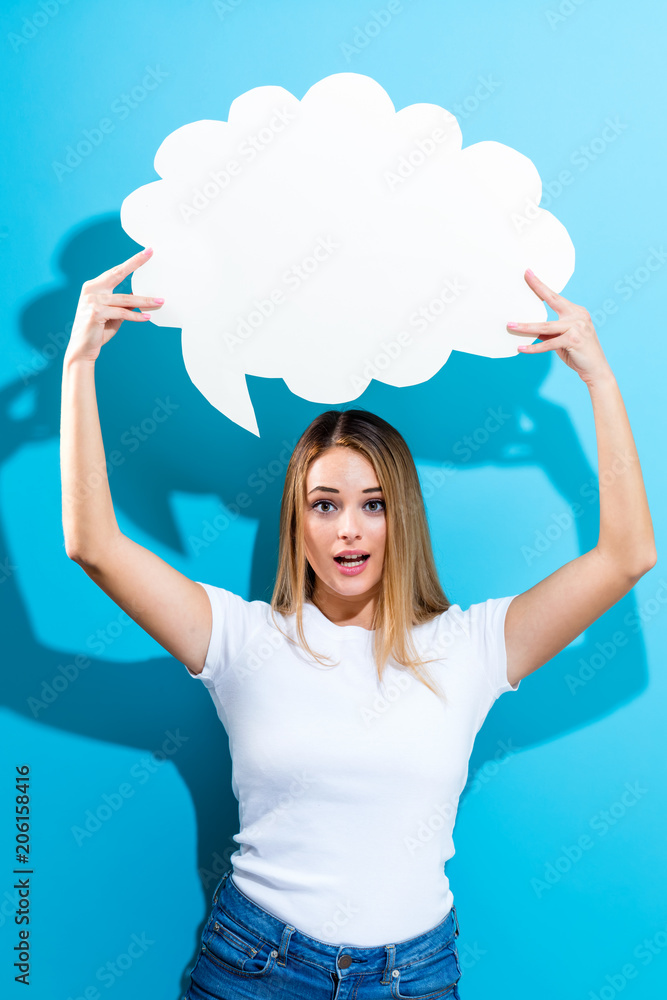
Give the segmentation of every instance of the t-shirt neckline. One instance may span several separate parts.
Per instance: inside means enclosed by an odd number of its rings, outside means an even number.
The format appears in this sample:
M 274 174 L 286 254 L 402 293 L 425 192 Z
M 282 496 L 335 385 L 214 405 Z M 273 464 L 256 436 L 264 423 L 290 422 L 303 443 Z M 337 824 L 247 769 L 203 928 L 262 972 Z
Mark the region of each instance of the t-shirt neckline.
M 324 633 L 337 640 L 357 640 L 361 639 L 368 640 L 375 634 L 375 629 L 371 630 L 359 625 L 338 625 L 329 620 L 314 603 L 304 600 L 303 607 L 304 617 L 309 620 Z

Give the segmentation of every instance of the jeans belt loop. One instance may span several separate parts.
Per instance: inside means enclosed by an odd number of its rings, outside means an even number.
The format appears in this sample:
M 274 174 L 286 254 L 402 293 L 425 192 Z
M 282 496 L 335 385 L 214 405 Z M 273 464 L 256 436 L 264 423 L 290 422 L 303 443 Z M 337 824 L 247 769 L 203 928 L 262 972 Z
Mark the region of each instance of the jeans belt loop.
M 277 964 L 284 967 L 286 964 L 285 960 L 287 953 L 291 936 L 295 929 L 293 926 L 286 924 L 283 931 L 277 959 Z
M 213 903 L 217 905 L 219 894 L 227 879 L 231 873 L 231 869 L 230 869 L 224 873 L 216 887 L 213 897 Z
M 392 983 L 391 974 L 395 964 L 395 944 L 389 944 L 384 946 L 387 952 L 387 959 L 381 981 L 382 984 L 388 984 Z

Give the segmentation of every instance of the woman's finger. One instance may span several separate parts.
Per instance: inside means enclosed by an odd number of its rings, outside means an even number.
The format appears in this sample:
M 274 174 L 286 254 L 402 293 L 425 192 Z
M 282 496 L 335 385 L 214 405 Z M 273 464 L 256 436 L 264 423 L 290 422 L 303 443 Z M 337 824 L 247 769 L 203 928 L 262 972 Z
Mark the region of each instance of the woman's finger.
M 104 292 L 98 293 L 100 303 L 107 305 L 122 306 L 142 308 L 157 308 L 163 304 L 164 300 L 150 297 L 127 294 Z
M 105 320 L 108 319 L 119 318 L 123 320 L 142 321 L 153 318 L 149 314 L 137 312 L 122 308 L 117 308 L 109 306 L 103 306 L 97 310 L 96 318 Z
M 539 335 L 560 334 L 565 332 L 571 327 L 571 323 L 561 320 L 555 320 L 542 323 L 508 323 L 507 327 L 518 332 Z
M 556 312 L 562 311 L 566 306 L 570 304 L 563 296 L 553 290 L 544 282 L 535 275 L 532 271 L 526 270 L 524 277 L 534 292 L 552 308 Z
M 91 279 L 84 283 L 84 287 L 94 290 L 97 288 L 114 288 L 123 281 L 126 277 L 140 266 L 148 261 L 152 254 L 152 248 L 148 248 L 135 254 L 122 263 L 111 268 L 103 272 L 95 278 Z
M 519 345 L 518 349 L 523 353 L 542 353 L 562 346 L 563 347 L 571 346 L 566 337 L 563 336 L 555 339 L 534 344 Z

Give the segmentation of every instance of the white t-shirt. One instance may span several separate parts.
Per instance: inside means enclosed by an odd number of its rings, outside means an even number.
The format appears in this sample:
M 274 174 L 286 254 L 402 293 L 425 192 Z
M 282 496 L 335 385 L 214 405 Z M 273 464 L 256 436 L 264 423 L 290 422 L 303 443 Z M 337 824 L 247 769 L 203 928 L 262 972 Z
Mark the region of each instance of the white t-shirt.
M 212 605 L 212 632 L 203 671 L 196 675 L 209 690 L 228 736 L 232 763 L 232 789 L 239 802 L 240 831 L 233 838 L 240 846 L 230 858 L 235 884 L 259 906 L 301 931 L 326 943 L 365 947 L 401 942 L 431 929 L 448 914 L 454 899 L 443 867 L 454 854 L 452 835 L 460 793 L 465 786 L 474 739 L 494 701 L 505 691 L 516 691 L 507 680 L 504 619 L 513 595 L 471 605 L 465 612 L 456 603 L 432 621 L 412 629 L 419 655 L 439 657 L 427 667 L 449 700 L 446 705 L 421 682 L 389 660 L 380 688 L 372 652 L 373 632 L 360 626 L 336 626 L 311 603 L 304 604 L 304 629 L 312 649 L 341 662 L 323 667 L 281 636 L 273 624 L 268 602 L 247 600 L 223 588 L 203 583 Z M 295 616 L 276 617 L 283 630 L 296 639 Z

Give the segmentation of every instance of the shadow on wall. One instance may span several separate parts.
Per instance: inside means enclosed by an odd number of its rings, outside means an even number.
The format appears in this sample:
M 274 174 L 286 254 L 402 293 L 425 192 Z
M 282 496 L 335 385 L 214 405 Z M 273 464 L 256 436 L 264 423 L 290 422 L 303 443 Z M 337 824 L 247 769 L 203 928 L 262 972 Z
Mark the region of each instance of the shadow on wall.
M 180 348 L 180 331 L 128 323 L 105 348 L 95 375 L 106 453 L 140 415 L 149 415 L 156 399 L 178 401 L 178 408 L 132 457 L 114 469 L 111 487 L 115 506 L 159 543 L 184 554 L 183 541 L 168 501 L 172 492 L 215 495 L 227 506 L 248 490 L 249 477 L 279 457 L 323 408 L 291 395 L 281 379 L 248 378 L 262 437 L 256 438 L 222 416 L 194 387 L 185 371 Z M 184 667 L 166 656 L 140 664 L 93 659 L 69 690 L 38 717 L 44 724 L 90 738 L 150 752 L 160 746 L 168 729 L 195 734 L 172 760 L 192 795 L 198 826 L 198 867 L 206 899 L 211 899 L 211 860 L 238 847 L 230 838 L 238 829 L 237 803 L 233 795 L 227 739 L 206 689 L 188 677 Z M 370 409 L 393 423 L 396 411 L 401 413 L 400 430 L 419 459 L 434 464 L 457 461 L 451 444 L 485 423 L 487 399 L 498 399 L 500 383 L 504 411 L 513 415 L 467 464 L 539 466 L 567 504 L 578 501 L 580 485 L 594 476 L 565 411 L 537 394 L 552 362 L 548 355 L 520 366 L 507 359 L 484 359 L 455 352 L 440 372 L 427 383 L 398 390 L 374 380 L 360 399 L 340 406 Z M 623 618 L 637 606 L 632 591 L 586 632 L 584 643 L 563 651 L 549 666 L 533 675 L 518 695 L 498 700 L 476 740 L 462 802 L 487 762 L 497 760 L 500 746 L 528 748 L 605 716 L 645 688 L 647 673 L 642 632 L 629 630 Z M 3 462 L 24 445 L 59 435 L 62 360 L 82 283 L 137 251 L 112 215 L 79 229 L 62 247 L 57 263 L 64 276 L 62 287 L 36 298 L 21 314 L 21 331 L 33 358 L 1 392 Z M 33 721 L 28 699 L 54 676 L 68 654 L 42 646 L 31 629 L 29 614 L 18 587 L 21 553 L 12 551 L 1 515 L 2 549 L 17 566 L 0 587 L 7 661 L 25 664 L 24 669 L 7 671 L 4 680 L 5 706 Z M 257 489 L 246 512 L 258 525 L 248 600 L 270 600 L 278 553 L 278 519 L 285 464 L 282 473 L 260 493 Z M 581 673 L 581 664 L 600 652 L 617 630 L 627 633 L 629 642 L 616 651 L 613 666 L 573 694 L 563 678 Z M 587 551 L 597 542 L 597 504 L 576 522 L 579 552 Z M 520 428 L 515 399 L 532 420 L 534 430 L 528 434 Z M 33 409 L 19 419 L 14 414 L 28 393 Z M 196 933 L 189 971 L 198 951 L 203 919 Z M 220 539 L 220 566 L 227 557 L 223 532 Z M 178 992 L 182 997 L 190 978 L 185 970 Z M 61 546 L 46 558 L 66 560 Z M 114 291 L 131 292 L 129 279 Z M 461 603 L 455 592 L 446 592 L 451 603 Z M 68 331 L 50 337 L 44 331 Z

